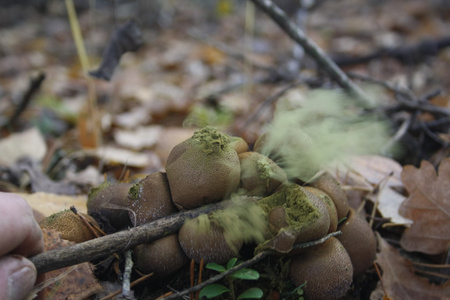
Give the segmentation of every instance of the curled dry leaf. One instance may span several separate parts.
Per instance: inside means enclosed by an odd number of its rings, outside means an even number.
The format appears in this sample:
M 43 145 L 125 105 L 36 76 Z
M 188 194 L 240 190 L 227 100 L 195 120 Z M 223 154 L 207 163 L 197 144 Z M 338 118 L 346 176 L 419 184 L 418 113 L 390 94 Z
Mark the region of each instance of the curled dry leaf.
M 437 174 L 433 166 L 427 161 L 423 161 L 419 169 L 412 166 L 405 166 L 402 173 L 402 178 L 404 185 L 410 195 L 402 204 L 399 209 L 401 215 L 414 221 L 414 223 L 404 233 L 401 240 L 401 244 L 404 249 L 408 251 L 417 251 L 432 255 L 442 253 L 448 250 L 450 242 L 450 157 L 441 162 L 439 169 L 439 174 Z
M 400 255 L 396 249 L 388 244 L 385 240 L 378 236 L 380 252 L 378 253 L 376 262 L 381 266 L 383 273 L 381 280 L 388 296 L 393 299 L 405 300 L 422 299 L 434 300 L 447 299 L 450 297 L 450 281 L 442 285 L 436 285 L 429 283 L 428 279 L 415 275 L 413 267 L 411 262 Z M 376 296 L 379 294 L 380 282 L 379 287 L 373 292 L 370 299 L 380 299 Z

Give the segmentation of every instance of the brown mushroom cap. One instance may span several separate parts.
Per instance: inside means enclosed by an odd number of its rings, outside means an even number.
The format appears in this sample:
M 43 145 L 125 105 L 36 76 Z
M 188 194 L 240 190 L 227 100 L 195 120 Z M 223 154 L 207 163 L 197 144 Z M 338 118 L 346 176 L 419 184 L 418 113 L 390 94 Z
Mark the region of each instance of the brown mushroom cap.
M 132 184 L 124 183 L 114 183 L 106 182 L 99 186 L 91 189 L 88 196 L 87 207 L 88 214 L 92 216 L 99 224 L 103 230 L 109 233 L 126 228 L 132 225 L 128 215 L 128 193 Z
M 318 197 L 306 189 L 296 184 L 286 184 L 281 187 L 272 195 L 258 201 L 258 205 L 268 214 L 268 219 L 269 227 L 275 235 L 275 237 L 259 246 L 260 250 L 268 249 L 276 251 L 281 254 L 289 252 L 293 245 L 297 243 L 318 239 L 326 235 L 330 226 L 330 217 L 325 203 Z
M 251 196 L 266 196 L 272 194 L 281 184 L 287 180 L 287 177 L 284 171 L 268 157 L 256 152 L 246 152 L 239 154 L 239 158 L 241 167 L 241 176 L 240 187 L 246 191 L 246 195 Z
M 207 215 L 201 215 L 199 217 L 186 221 L 181 228 L 178 235 L 179 241 L 182 248 L 189 259 L 199 262 L 203 259 L 206 263 L 213 262 L 220 264 L 227 262 L 231 258 L 236 256 L 243 243 L 242 239 L 234 238 L 233 240 L 227 241 L 224 228 L 220 227 L 217 223 L 211 221 Z
M 326 193 L 333 201 L 337 210 L 338 220 L 340 220 L 346 217 L 349 210 L 349 206 L 346 193 L 341 187 L 339 183 L 330 173 L 326 172 L 319 177 L 316 181 L 312 182 L 311 186 L 312 186 Z
M 338 222 L 337 211 L 333 201 L 331 199 L 326 193 L 316 188 L 305 186 L 307 187 L 303 187 L 317 196 L 326 204 L 330 217 L 330 226 L 328 232 L 329 233 L 333 232 L 337 230 Z
M 140 271 L 144 273 L 154 273 L 158 276 L 167 276 L 175 272 L 189 262 L 189 260 L 186 256 L 179 243 L 177 234 L 173 234 L 160 239 L 148 244 L 143 244 L 136 247 L 133 252 L 135 267 Z
M 374 233 L 365 219 L 359 215 L 351 208 L 349 212 L 348 219 L 339 226 L 339 230 L 343 233 L 337 237 L 347 251 L 351 259 L 353 266 L 355 276 L 364 274 L 367 269 L 372 266 L 376 253 L 376 239 Z
M 129 194 L 128 196 L 130 200 L 129 207 L 130 208 L 129 217 L 134 225 L 136 226 L 147 223 L 168 215 L 174 214 L 177 210 L 172 201 L 168 182 L 166 174 L 162 172 L 156 172 L 151 174 L 132 186 L 129 190 Z
M 306 286 L 303 288 L 305 299 L 315 300 L 332 299 L 338 299 L 345 295 L 349 288 L 352 282 L 353 270 L 350 258 L 342 244 L 336 238 L 332 237 L 324 243 L 308 249 L 305 253 L 291 258 L 290 267 L 290 277 L 294 284 L 298 286 L 306 282 Z
M 166 170 L 173 202 L 180 210 L 185 209 L 190 209 L 218 201 L 226 197 L 238 189 L 240 178 L 240 165 L 238 156 L 234 148 L 229 145 L 229 137 L 215 129 L 208 127 L 203 128 L 203 129 L 196 131 L 192 137 L 173 148 L 167 161 Z
M 246 152 L 249 150 L 249 147 L 247 143 L 243 138 L 239 137 L 230 137 L 230 143 L 229 141 L 230 146 L 234 148 L 237 153 L 238 154 Z
M 61 233 L 61 238 L 78 243 L 79 243 L 95 238 L 96 236 L 82 220 L 79 216 L 70 210 L 63 210 L 65 211 L 58 212 L 42 220 L 39 224 L 42 228 L 54 229 Z M 97 222 L 90 216 L 82 213 L 80 213 L 87 221 L 96 226 L 98 226 Z

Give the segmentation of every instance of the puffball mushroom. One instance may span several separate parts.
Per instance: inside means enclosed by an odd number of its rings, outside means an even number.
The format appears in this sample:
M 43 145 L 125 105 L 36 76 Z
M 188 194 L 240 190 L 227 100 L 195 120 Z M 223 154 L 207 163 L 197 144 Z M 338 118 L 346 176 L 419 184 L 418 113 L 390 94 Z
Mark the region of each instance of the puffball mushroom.
M 54 229 L 61 233 L 61 238 L 67 240 L 77 243 L 80 243 L 92 239 L 96 237 L 94 233 L 90 229 L 81 219 L 79 216 L 70 210 L 64 210 L 51 215 L 48 217 L 42 220 L 39 224 L 41 228 Z M 98 226 L 97 222 L 90 216 L 82 213 L 80 213 L 87 221 L 96 226 Z
M 327 194 L 333 201 L 337 210 L 338 220 L 340 220 L 346 217 L 349 210 L 349 206 L 347 196 L 345 192 L 341 187 L 338 181 L 330 174 L 330 173 L 326 172 L 320 176 L 315 181 L 311 183 L 311 186 L 321 190 Z
M 266 196 L 273 193 L 281 184 L 287 180 L 287 177 L 284 171 L 268 157 L 256 152 L 245 152 L 239 154 L 239 158 L 241 167 L 240 187 L 246 191 L 245 195 L 252 196 Z
M 132 185 L 128 183 L 117 183 L 105 182 L 97 187 L 92 188 L 88 195 L 87 207 L 87 211 L 99 224 L 105 232 L 110 233 L 126 228 L 132 224 L 128 215 L 128 192 Z
M 132 186 L 129 190 L 129 217 L 134 225 L 136 226 L 147 223 L 168 215 L 174 214 L 177 210 L 172 201 L 168 182 L 166 174 L 162 172 L 156 172 L 149 175 Z
M 352 282 L 353 272 L 352 264 L 349 255 L 338 239 L 333 237 L 322 244 L 310 248 L 305 252 L 300 255 L 295 256 L 291 258 L 289 275 L 294 284 L 298 286 L 306 282 L 306 286 L 303 288 L 305 299 L 313 300 L 334 299 L 338 299 L 344 296 L 350 287 Z
M 136 269 L 144 273 L 154 273 L 158 276 L 167 276 L 178 270 L 189 262 L 189 260 L 186 256 L 179 243 L 177 234 L 174 234 L 167 236 L 148 244 L 143 244 L 136 247 L 133 252 L 133 257 Z
M 286 254 L 291 251 L 293 244 L 318 239 L 326 235 L 330 226 L 330 216 L 326 205 L 320 198 L 304 188 L 296 184 L 286 184 L 281 187 L 272 195 L 258 201 L 257 203 L 268 215 L 268 219 L 269 227 L 275 236 L 258 247 L 261 250 L 268 249 L 273 250 L 281 254 Z
M 179 231 L 178 236 L 179 242 L 187 257 L 194 260 L 196 262 L 200 262 L 202 258 L 206 263 L 213 262 L 220 264 L 227 262 L 231 258 L 236 256 L 242 246 L 243 242 L 242 238 L 236 237 L 227 238 L 226 229 L 222 227 L 216 222 L 210 219 L 208 215 L 205 214 L 189 220 L 185 222 Z
M 240 165 L 238 155 L 234 148 L 230 144 L 230 138 L 226 135 L 211 127 L 206 127 L 196 131 L 192 137 L 174 147 L 169 156 L 166 165 L 166 170 L 173 202 L 179 210 L 189 209 L 216 202 L 228 196 L 238 188 L 240 177 Z
M 365 219 L 364 219 L 351 208 L 347 220 L 340 225 L 339 228 L 343 233 L 337 237 L 345 248 L 349 255 L 353 264 L 354 274 L 356 276 L 364 274 L 367 269 L 372 266 L 376 253 L 376 239 L 374 233 Z
M 329 213 L 330 219 L 330 226 L 328 232 L 329 233 L 333 232 L 337 230 L 338 222 L 337 211 L 333 201 L 331 199 L 326 193 L 318 189 L 311 187 L 305 186 L 304 188 L 311 192 L 320 198 L 326 205 Z

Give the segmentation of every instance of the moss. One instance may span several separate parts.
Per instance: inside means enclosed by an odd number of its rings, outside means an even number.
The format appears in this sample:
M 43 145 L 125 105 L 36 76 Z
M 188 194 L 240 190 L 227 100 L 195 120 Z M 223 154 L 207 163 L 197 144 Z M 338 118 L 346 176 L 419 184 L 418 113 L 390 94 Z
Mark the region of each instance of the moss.
M 129 189 L 129 193 L 128 194 L 130 199 L 134 201 L 137 201 L 139 198 L 142 192 L 142 185 L 140 183 L 136 183 Z
M 208 126 L 204 128 L 196 131 L 193 135 L 191 139 L 192 142 L 198 144 L 202 151 L 208 155 L 214 153 L 219 154 L 228 150 L 230 142 L 230 138 L 227 135 L 222 133 L 216 129 Z
M 262 199 L 257 203 L 264 211 L 267 215 L 275 206 L 280 206 L 284 207 L 286 214 L 286 220 L 290 227 L 301 227 L 312 222 L 321 216 L 318 210 L 311 202 L 306 192 L 302 187 L 294 184 L 290 184 L 284 186 L 275 193 L 268 197 Z
M 92 187 L 89 192 L 88 195 L 88 201 L 94 198 L 98 195 L 98 193 L 102 191 L 111 185 L 113 184 L 107 180 L 100 185 L 96 187 Z

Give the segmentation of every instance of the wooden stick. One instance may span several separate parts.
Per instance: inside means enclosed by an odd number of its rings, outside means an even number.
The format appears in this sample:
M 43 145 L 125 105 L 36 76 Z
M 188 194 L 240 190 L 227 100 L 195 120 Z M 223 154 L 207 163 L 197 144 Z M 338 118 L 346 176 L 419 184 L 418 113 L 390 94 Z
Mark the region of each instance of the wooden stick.
M 39 274 L 77 264 L 84 262 L 102 258 L 112 254 L 122 252 L 135 247 L 140 244 L 149 243 L 163 237 L 174 233 L 178 231 L 186 220 L 197 217 L 197 216 L 228 207 L 232 202 L 228 200 L 171 215 L 143 225 L 102 237 L 94 239 L 67 247 L 44 252 L 30 258 L 34 264 Z
M 344 89 L 354 95 L 361 104 L 367 105 L 371 102 L 367 95 L 354 83 L 350 79 L 333 61 L 322 49 L 306 36 L 304 32 L 290 20 L 282 10 L 270 0 L 252 0 L 259 8 L 272 18 L 275 23 L 284 31 L 288 34 L 288 36 L 301 46 L 302 46 L 306 53 L 310 55 L 330 76 L 334 80 Z

